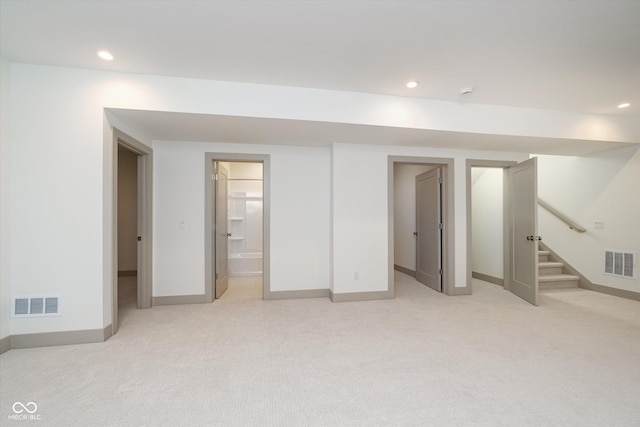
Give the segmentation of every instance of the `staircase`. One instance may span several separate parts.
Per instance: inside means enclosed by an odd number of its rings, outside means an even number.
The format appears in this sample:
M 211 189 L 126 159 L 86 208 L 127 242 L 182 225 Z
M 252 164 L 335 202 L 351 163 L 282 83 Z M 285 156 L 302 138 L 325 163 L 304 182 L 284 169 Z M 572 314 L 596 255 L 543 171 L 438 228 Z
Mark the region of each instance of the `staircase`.
M 570 288 L 577 288 L 579 277 L 574 275 L 565 274 L 564 269 L 564 264 L 560 262 L 549 261 L 550 251 L 539 250 L 538 254 L 539 268 L 538 285 L 540 290 L 544 290 Z

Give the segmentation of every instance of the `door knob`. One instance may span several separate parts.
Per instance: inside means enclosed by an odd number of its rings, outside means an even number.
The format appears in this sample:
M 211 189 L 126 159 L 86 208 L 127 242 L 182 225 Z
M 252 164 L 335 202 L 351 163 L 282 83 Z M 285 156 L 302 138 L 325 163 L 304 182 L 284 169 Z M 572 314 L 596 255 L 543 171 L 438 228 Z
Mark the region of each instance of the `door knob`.
M 532 241 L 534 240 L 534 236 L 533 235 L 530 235 L 526 236 L 526 238 L 528 241 Z

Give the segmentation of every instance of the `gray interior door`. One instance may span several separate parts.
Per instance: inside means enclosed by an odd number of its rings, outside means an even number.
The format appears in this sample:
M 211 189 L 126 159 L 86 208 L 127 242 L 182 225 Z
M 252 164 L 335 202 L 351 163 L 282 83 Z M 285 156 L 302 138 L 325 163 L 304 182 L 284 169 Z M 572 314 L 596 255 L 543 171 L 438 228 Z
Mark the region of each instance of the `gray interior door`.
M 441 168 L 436 168 L 416 176 L 416 280 L 438 291 L 442 291 L 442 229 Z
M 507 235 L 507 250 L 505 254 L 505 288 L 518 296 L 534 305 L 538 305 L 538 244 L 539 240 L 537 222 L 537 158 L 532 158 L 508 169 L 505 185 L 507 189 L 505 204 L 507 211 L 505 216 L 508 220 Z
M 228 177 L 228 171 L 221 165 L 215 161 L 216 176 L 215 187 L 215 222 L 214 226 L 215 234 L 215 298 L 219 298 L 228 289 L 228 241 L 230 234 L 228 231 L 228 187 L 227 183 Z

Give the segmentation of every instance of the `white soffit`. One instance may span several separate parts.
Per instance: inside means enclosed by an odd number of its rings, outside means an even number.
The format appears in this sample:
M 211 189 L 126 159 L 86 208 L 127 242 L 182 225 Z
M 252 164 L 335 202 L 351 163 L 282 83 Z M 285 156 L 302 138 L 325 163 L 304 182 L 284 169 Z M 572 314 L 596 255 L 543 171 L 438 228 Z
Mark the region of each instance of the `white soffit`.
M 107 109 L 108 113 L 152 140 L 254 144 L 287 145 L 326 147 L 334 143 L 346 143 L 403 146 L 419 146 L 452 149 L 566 155 L 583 155 L 625 146 L 630 144 L 602 141 L 531 137 L 441 131 L 395 127 L 323 122 L 316 121 L 262 118 L 118 109 Z

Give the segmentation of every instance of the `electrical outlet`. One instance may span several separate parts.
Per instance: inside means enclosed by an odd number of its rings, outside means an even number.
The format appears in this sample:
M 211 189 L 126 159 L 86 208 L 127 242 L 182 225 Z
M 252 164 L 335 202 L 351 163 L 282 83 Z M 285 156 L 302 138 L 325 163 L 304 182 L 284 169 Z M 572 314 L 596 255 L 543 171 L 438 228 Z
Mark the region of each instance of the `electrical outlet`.
M 604 221 L 599 220 L 594 222 L 594 229 L 604 229 Z
M 354 280 L 359 280 L 359 272 L 354 272 L 353 276 Z

